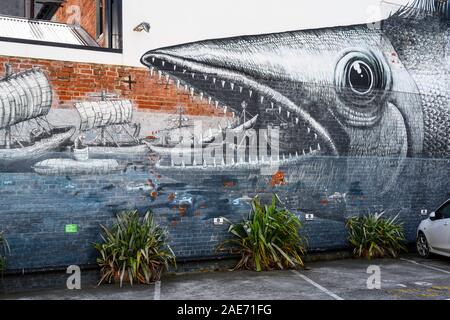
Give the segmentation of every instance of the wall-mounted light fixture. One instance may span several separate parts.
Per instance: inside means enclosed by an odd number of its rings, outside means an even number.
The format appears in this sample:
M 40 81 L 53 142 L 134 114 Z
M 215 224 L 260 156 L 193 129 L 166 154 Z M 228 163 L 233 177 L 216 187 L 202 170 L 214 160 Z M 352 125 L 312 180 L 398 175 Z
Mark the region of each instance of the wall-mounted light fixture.
M 144 31 L 148 33 L 149 33 L 149 32 L 151 28 L 150 24 L 146 22 L 143 22 L 141 23 L 133 29 L 136 32 L 140 32 Z

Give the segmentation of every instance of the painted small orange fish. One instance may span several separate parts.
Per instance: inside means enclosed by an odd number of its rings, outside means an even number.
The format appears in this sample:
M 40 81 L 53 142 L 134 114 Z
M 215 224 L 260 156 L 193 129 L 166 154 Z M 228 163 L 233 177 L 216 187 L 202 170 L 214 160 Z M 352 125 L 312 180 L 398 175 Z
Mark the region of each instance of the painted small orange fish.
M 285 176 L 284 172 L 280 171 L 277 171 L 272 177 L 270 184 L 273 187 L 277 186 L 284 185 L 286 184 L 285 180 Z
M 223 186 L 227 188 L 231 188 L 235 186 L 237 184 L 233 181 L 225 181 L 224 183 L 223 181 Z

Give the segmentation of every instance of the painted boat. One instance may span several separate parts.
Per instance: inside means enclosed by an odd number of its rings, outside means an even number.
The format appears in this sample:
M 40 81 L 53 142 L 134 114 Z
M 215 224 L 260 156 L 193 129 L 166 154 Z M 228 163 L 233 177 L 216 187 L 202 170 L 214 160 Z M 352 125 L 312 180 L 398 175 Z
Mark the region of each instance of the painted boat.
M 80 148 L 89 147 L 89 156 L 92 158 L 127 158 L 127 159 L 147 156 L 149 151 L 147 145 L 139 139 L 140 126 L 132 122 L 133 114 L 133 103 L 129 100 L 105 100 L 99 101 L 82 102 L 75 104 L 76 109 L 78 112 L 81 120 L 79 129 L 81 133 L 92 132 L 98 134 L 93 141 L 85 142 L 81 142 Z
M 75 131 L 75 127 L 71 126 L 63 127 L 53 127 L 46 119 L 52 104 L 52 88 L 45 74 L 39 68 L 34 68 L 26 71 L 14 74 L 9 74 L 0 81 L 0 134 L 1 138 L 0 145 L 0 163 L 3 168 L 8 168 L 8 163 L 12 163 L 16 166 L 18 162 L 31 162 L 44 156 L 51 151 L 56 150 L 70 140 Z
M 209 131 L 207 136 L 202 137 L 199 142 L 197 147 L 194 147 L 194 145 L 189 146 L 167 145 L 157 145 L 149 143 L 144 141 L 152 151 L 160 155 L 165 155 L 192 154 L 203 153 L 205 148 L 214 148 L 222 146 L 226 142 L 223 141 L 216 143 L 215 142 L 219 135 L 226 133 L 237 134 L 242 133 L 250 129 L 254 126 L 258 119 L 258 114 L 249 120 L 241 124 L 234 127 L 223 129 L 214 130 Z
M 91 159 L 84 161 L 79 161 L 72 159 L 48 159 L 37 163 L 32 167 L 37 174 L 49 176 L 72 175 L 103 175 L 117 173 L 121 172 L 125 167 L 124 165 L 120 165 L 118 161 L 113 159 Z

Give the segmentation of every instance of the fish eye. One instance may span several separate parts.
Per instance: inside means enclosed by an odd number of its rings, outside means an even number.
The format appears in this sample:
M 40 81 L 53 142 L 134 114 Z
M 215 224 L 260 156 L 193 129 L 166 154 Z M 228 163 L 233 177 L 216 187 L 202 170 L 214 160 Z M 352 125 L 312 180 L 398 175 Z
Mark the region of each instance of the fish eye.
M 335 74 L 335 86 L 342 96 L 346 95 L 345 100 L 353 100 L 352 103 L 361 105 L 369 103 L 383 95 L 386 90 L 390 90 L 391 84 L 391 79 L 390 70 L 383 58 L 370 51 L 352 51 L 343 55 L 336 65 Z
M 357 60 L 352 63 L 349 67 L 347 73 L 347 85 L 351 88 L 354 93 L 363 95 L 368 94 L 373 89 L 374 83 L 374 74 L 372 70 L 368 64 L 363 61 Z
M 343 53 L 335 66 L 334 83 L 338 101 L 336 108 L 337 113 L 348 123 L 355 126 L 366 126 L 376 123 L 382 114 L 386 99 L 392 87 L 392 79 L 391 70 L 389 66 L 382 55 L 369 50 L 360 49 L 362 50 L 355 49 Z

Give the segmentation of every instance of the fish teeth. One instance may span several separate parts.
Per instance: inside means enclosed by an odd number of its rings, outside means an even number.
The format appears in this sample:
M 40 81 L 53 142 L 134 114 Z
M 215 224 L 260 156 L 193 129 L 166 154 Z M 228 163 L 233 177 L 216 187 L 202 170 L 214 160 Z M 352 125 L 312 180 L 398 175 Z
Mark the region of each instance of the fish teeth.
M 253 93 L 253 91 L 251 90 L 249 90 L 249 94 L 250 98 L 252 97 Z
M 195 90 L 192 86 L 190 89 L 190 92 L 191 96 L 194 96 Z
M 260 99 L 260 103 L 263 104 L 264 100 L 264 96 L 261 96 Z
M 308 126 L 307 129 L 307 133 L 310 134 L 311 130 Z
M 318 144 L 317 149 L 319 151 L 321 151 L 321 147 L 320 144 Z
M 216 84 L 216 80 L 218 79 L 214 78 L 213 79 L 213 84 Z
M 205 81 L 209 78 L 208 77 L 207 75 L 204 75 L 204 79 Z
M 271 108 L 274 109 L 274 102 L 271 102 Z
M 183 69 L 182 72 L 184 74 L 188 71 L 185 69 Z
M 211 97 L 208 97 L 208 104 L 211 105 L 212 99 Z
M 184 90 L 187 91 L 188 91 L 188 86 L 186 83 L 184 86 Z
M 151 77 L 153 77 L 155 68 L 153 67 L 150 68 L 150 73 Z
M 177 84 L 177 89 L 179 89 L 180 85 L 180 80 L 177 80 L 176 86 Z
M 297 125 L 299 123 L 299 119 L 297 118 L 295 120 Z
M 219 105 L 219 100 L 218 102 L 216 99 L 215 104 L 216 109 L 217 109 Z
M 202 92 L 200 92 L 200 100 L 203 101 L 204 93 Z
M 227 112 L 228 107 L 226 106 L 223 107 L 223 108 L 225 115 Z
M 234 83 L 230 83 L 231 90 L 234 90 L 234 85 L 235 87 Z
M 158 79 L 160 80 L 162 76 L 162 71 L 160 70 L 158 70 Z
M 290 118 L 290 113 L 291 112 L 287 111 L 287 118 Z
M 195 73 L 191 73 L 193 74 L 191 75 L 194 80 L 195 77 Z
M 174 71 L 176 71 L 177 67 L 175 64 L 173 67 Z
M 280 108 L 279 106 L 279 114 L 281 114 L 282 110 L 281 106 Z
M 226 83 L 227 82 L 223 80 L 221 81 L 222 87 L 223 88 L 224 88 Z
M 243 91 L 243 87 L 241 86 L 239 86 L 239 92 L 242 93 Z
M 155 57 L 151 57 L 153 58 L 151 59 L 153 64 L 155 61 Z
M 314 139 L 317 140 L 318 138 L 318 136 L 316 132 L 314 135 Z
M 167 83 L 168 81 L 169 83 L 170 78 L 168 74 L 166 74 L 165 78 Z
M 309 149 L 310 153 L 313 153 L 313 150 L 311 146 Z
M 165 61 L 162 61 L 162 67 L 166 66 L 165 65 Z

